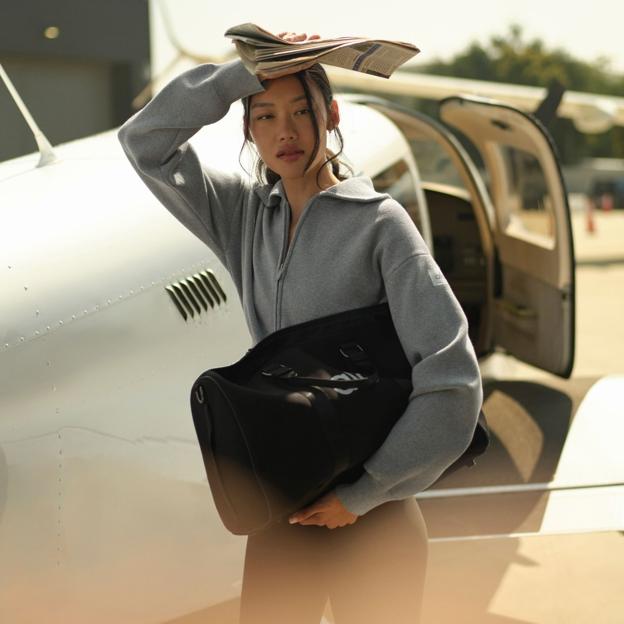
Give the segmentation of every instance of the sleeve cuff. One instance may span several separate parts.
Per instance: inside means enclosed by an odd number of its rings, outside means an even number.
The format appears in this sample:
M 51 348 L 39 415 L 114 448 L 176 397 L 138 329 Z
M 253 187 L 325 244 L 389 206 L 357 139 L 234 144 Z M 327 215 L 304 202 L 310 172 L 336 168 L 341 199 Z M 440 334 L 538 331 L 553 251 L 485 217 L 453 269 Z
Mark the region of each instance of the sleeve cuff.
M 240 59 L 236 59 L 222 64 L 222 68 L 227 77 L 226 79 L 221 81 L 218 89 L 223 101 L 229 104 L 243 97 L 264 91 L 264 87 L 256 75 L 250 72 L 244 65 Z
M 381 484 L 377 481 L 366 471 L 358 480 L 351 484 L 340 484 L 335 489 L 335 493 L 345 508 L 352 513 L 358 515 L 363 515 L 375 507 L 394 498 L 394 497 L 387 492 Z

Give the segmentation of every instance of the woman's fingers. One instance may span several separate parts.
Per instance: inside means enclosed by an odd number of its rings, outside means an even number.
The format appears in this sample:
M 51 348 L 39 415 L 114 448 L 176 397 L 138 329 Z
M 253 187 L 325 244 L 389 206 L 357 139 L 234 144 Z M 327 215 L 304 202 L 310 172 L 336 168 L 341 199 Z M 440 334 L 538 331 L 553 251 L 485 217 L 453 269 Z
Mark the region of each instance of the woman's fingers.
M 322 512 L 318 512 L 301 519 L 297 524 L 304 525 L 316 525 L 323 526 L 326 520 Z
M 299 41 L 299 42 L 307 40 L 320 39 L 320 35 L 316 34 L 312 34 L 309 38 L 306 33 L 301 33 L 299 34 L 287 31 L 285 31 L 277 34 L 277 36 L 287 41 L 294 42 Z
M 320 513 L 324 510 L 314 503 L 313 505 L 312 505 L 300 510 L 294 514 L 291 515 L 289 519 L 292 522 L 302 522 Z

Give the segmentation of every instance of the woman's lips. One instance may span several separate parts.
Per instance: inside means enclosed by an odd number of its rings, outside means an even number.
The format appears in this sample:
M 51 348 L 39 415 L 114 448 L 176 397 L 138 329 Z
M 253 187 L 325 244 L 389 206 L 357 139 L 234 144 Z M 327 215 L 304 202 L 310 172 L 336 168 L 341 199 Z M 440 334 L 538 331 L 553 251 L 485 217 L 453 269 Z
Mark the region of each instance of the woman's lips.
M 299 150 L 297 151 L 293 151 L 285 152 L 277 157 L 288 162 L 295 161 L 302 156 L 303 152 L 303 151 Z

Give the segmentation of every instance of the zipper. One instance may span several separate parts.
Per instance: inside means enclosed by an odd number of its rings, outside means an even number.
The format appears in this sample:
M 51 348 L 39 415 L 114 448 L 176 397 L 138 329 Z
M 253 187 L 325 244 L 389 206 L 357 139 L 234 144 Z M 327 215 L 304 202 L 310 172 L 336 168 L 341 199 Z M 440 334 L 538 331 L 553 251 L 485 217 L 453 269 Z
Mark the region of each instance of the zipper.
M 282 245 L 281 256 L 277 271 L 277 277 L 275 301 L 274 320 L 274 331 L 277 331 L 279 326 L 278 313 L 280 293 L 280 282 L 282 278 L 284 266 L 287 254 L 286 246 L 288 239 L 287 237 L 290 226 L 291 214 L 290 206 L 287 205 L 285 200 L 282 200 L 282 209 L 286 211 L 284 221 L 283 240 Z
M 283 242 L 280 262 L 278 266 L 276 290 L 275 303 L 275 312 L 274 316 L 275 322 L 274 330 L 277 331 L 279 327 L 279 307 L 280 305 L 283 280 L 287 263 L 290 258 L 300 229 L 310 207 L 318 195 L 311 197 L 305 207 L 295 227 L 290 245 L 288 245 L 288 233 L 290 228 L 291 218 L 291 209 L 285 199 L 284 204 L 287 209 L 284 224 Z
M 290 206 L 288 206 L 285 201 L 283 203 L 287 205 L 286 214 L 284 221 L 283 240 L 281 254 L 281 258 L 278 267 L 278 280 L 288 254 L 287 246 L 288 240 L 288 233 L 290 228 L 291 216 L 291 211 Z M 293 240 L 294 242 L 294 235 Z

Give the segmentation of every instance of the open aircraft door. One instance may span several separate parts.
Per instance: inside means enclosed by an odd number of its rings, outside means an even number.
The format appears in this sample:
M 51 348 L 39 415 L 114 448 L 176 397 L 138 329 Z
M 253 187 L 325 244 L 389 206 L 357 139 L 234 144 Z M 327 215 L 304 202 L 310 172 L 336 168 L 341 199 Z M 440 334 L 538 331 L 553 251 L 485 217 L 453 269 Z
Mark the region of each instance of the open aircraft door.
M 494 343 L 518 359 L 565 378 L 571 375 L 574 357 L 575 311 L 575 285 L 573 239 L 567 195 L 552 139 L 537 119 L 511 107 L 473 97 L 451 97 L 440 102 L 440 117 L 447 124 L 461 131 L 477 148 L 483 161 L 494 211 L 492 230 L 499 263 L 492 312 Z

